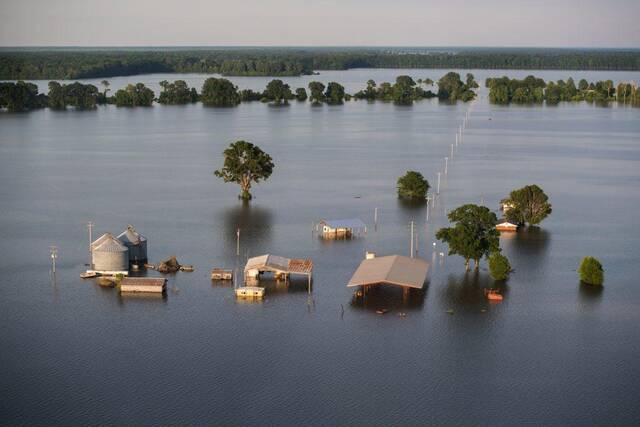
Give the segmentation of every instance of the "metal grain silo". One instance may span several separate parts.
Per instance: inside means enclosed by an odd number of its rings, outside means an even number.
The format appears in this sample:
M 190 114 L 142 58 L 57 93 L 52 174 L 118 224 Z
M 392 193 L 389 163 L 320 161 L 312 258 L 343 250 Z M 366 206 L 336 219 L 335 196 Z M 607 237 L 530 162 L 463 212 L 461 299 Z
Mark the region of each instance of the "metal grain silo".
M 129 254 L 129 263 L 139 264 L 147 262 L 147 239 L 136 231 L 132 225 L 128 225 L 126 229 L 117 238 L 128 248 Z
M 97 239 L 92 245 L 92 270 L 105 274 L 128 273 L 129 261 L 128 248 L 109 232 Z

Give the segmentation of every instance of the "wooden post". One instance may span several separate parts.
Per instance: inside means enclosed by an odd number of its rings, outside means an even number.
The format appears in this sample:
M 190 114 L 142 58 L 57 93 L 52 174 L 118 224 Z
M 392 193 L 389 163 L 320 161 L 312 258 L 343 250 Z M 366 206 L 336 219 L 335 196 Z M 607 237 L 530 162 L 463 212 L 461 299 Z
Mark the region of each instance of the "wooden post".
M 311 274 L 307 274 L 308 278 L 308 293 L 310 296 L 311 292 Z

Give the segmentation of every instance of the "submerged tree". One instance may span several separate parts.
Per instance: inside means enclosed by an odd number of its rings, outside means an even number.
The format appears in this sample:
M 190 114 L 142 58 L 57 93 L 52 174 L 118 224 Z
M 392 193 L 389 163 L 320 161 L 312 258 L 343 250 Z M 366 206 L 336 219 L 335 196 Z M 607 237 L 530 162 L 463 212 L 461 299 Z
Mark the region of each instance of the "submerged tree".
M 343 86 L 338 83 L 334 82 L 329 82 L 326 91 L 324 95 L 325 97 L 325 101 L 329 104 L 342 104 L 345 97 L 345 90 Z
M 299 101 L 305 101 L 308 97 L 307 93 L 305 89 L 306 88 L 297 88 L 295 92 L 296 99 Z
M 142 83 L 138 83 L 134 85 L 130 84 L 124 89 L 118 90 L 115 95 L 115 105 L 120 106 L 134 107 L 137 106 L 151 106 L 155 97 L 154 92 Z
M 279 79 L 274 79 L 267 84 L 264 96 L 278 105 L 283 104 L 287 104 L 289 99 L 293 99 L 293 95 L 291 91 L 290 86 Z
M 272 174 L 274 166 L 271 156 L 264 152 L 258 147 L 251 143 L 241 140 L 231 144 L 223 153 L 224 157 L 224 164 L 222 168 L 214 172 L 215 176 L 222 178 L 226 182 L 233 182 L 239 184 L 242 190 L 239 197 L 244 200 L 250 200 L 252 197 L 250 190 L 252 183 L 257 183 L 268 178 Z
M 489 272 L 492 278 L 495 280 L 501 281 L 506 279 L 512 270 L 511 266 L 507 257 L 503 255 L 499 252 L 493 252 L 488 258 Z
M 430 187 L 428 182 L 419 171 L 407 171 L 405 175 L 397 179 L 397 191 L 399 197 L 417 200 L 424 200 L 428 190 Z
M 324 101 L 324 92 L 325 86 L 323 83 L 315 81 L 311 81 L 308 86 L 310 90 L 310 94 L 309 97 L 310 101 L 314 104 L 318 104 Z
M 596 258 L 589 256 L 583 258 L 579 267 L 578 271 L 580 278 L 581 282 L 586 284 L 599 286 L 603 284 L 604 278 L 604 271 L 602 265 Z
M 465 260 L 465 267 L 469 271 L 469 261 L 474 259 L 475 265 L 475 269 L 479 269 L 479 261 L 484 256 L 488 256 L 494 252 L 499 252 L 499 232 L 494 228 L 497 221 L 496 215 L 486 207 L 473 204 L 466 204 L 455 209 L 448 214 L 449 221 L 456 224 L 452 227 L 442 228 L 436 232 L 436 238 L 448 244 L 449 248 L 449 255 L 461 255 Z
M 541 188 L 536 185 L 529 185 L 522 188 L 512 191 L 507 199 L 502 201 L 512 206 L 505 214 L 508 220 L 520 225 L 528 224 L 531 225 L 537 225 L 552 212 L 552 206 L 548 201 L 548 197 Z
M 240 94 L 239 94 L 236 86 L 229 80 L 222 78 L 209 78 L 205 80 L 202 88 L 200 97 L 203 104 L 207 106 L 220 107 L 232 107 L 238 105 L 240 102 Z

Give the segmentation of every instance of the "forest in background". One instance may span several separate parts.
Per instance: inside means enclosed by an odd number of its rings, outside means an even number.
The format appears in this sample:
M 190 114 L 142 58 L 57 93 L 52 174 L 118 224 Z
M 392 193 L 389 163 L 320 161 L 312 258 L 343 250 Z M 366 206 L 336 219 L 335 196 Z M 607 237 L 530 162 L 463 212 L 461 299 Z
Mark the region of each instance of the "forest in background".
M 216 73 L 228 76 L 295 76 L 313 73 L 320 70 L 343 70 L 357 68 L 515 69 L 612 70 L 640 71 L 640 49 L 611 49 L 477 48 L 473 49 L 365 48 L 269 48 L 148 48 L 110 49 L 52 48 L 0 49 L 0 79 L 10 80 L 29 79 L 72 79 L 95 78 L 157 73 Z

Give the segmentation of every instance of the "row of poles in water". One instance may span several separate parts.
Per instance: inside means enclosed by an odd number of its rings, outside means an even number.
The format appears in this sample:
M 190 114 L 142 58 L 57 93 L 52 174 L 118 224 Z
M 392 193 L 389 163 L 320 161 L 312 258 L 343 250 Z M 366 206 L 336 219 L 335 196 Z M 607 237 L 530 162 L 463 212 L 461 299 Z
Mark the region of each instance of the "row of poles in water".
M 450 159 L 453 163 L 457 149 L 462 144 L 464 139 L 464 132 L 468 126 L 470 115 L 475 101 L 472 101 L 463 118 L 462 122 L 459 126 L 455 135 L 455 143 L 451 144 L 450 156 L 446 156 L 443 158 L 444 162 L 444 170 L 439 170 L 437 173 L 437 182 L 435 195 L 431 196 L 427 195 L 426 201 L 427 200 L 425 224 L 426 231 L 428 232 L 428 225 L 430 217 L 430 208 L 435 208 L 436 202 L 440 195 L 441 191 L 441 180 L 442 174 L 448 177 L 449 163 Z M 411 221 L 410 224 L 411 233 L 410 246 L 410 255 L 412 259 L 417 252 L 419 234 L 415 226 L 415 221 Z M 376 207 L 375 216 L 375 221 L 377 226 L 377 209 Z M 434 241 L 433 246 L 435 250 L 436 243 Z

